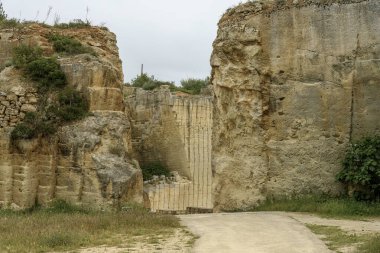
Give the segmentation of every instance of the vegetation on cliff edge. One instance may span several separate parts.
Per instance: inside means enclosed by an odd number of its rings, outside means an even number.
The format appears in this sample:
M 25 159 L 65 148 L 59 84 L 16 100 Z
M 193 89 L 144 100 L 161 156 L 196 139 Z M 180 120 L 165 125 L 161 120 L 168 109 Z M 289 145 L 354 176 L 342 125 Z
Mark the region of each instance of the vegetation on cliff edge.
M 84 118 L 87 114 L 89 107 L 86 97 L 81 93 L 67 86 L 66 77 L 59 64 L 56 58 L 42 56 L 42 48 L 25 45 L 21 45 L 14 48 L 13 55 L 13 64 L 22 71 L 23 75 L 36 83 L 39 95 L 39 102 L 37 112 L 26 113 L 24 122 L 18 124 L 12 132 L 11 136 L 13 140 L 22 139 L 29 139 L 41 136 L 48 136 L 55 133 L 59 125 L 63 122 L 67 122 Z
M 181 86 L 176 86 L 174 82 L 164 81 L 157 80 L 154 76 L 149 76 L 147 73 L 143 73 L 132 80 L 130 85 L 133 87 L 143 88 L 145 90 L 153 90 L 163 85 L 167 85 L 172 92 L 179 91 L 193 95 L 197 95 L 201 93 L 202 89 L 206 88 L 209 84 L 209 78 L 201 79 L 190 78 L 181 80 Z
M 57 34 L 49 34 L 48 36 L 48 40 L 53 43 L 53 47 L 56 52 L 59 53 L 70 55 L 82 54 L 87 53 L 94 55 L 96 55 L 96 54 L 92 48 L 87 46 L 82 45 L 79 41 L 74 38 L 68 36 Z

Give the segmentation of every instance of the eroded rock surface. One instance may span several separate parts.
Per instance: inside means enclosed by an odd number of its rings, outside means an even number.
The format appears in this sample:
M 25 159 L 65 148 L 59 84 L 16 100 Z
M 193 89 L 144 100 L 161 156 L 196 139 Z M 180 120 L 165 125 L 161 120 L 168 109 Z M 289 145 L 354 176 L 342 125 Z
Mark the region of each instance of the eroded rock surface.
M 291 195 L 322 192 L 336 195 L 341 190 L 335 179 L 335 175 L 340 168 L 342 157 L 349 141 L 366 135 L 380 132 L 380 112 L 379 108 L 380 88 L 380 15 L 380 2 L 375 0 L 339 1 L 303 1 L 272 1 L 250 2 L 229 10 L 221 19 L 211 61 L 213 69 L 212 79 L 215 95 L 214 110 L 213 143 L 214 200 L 216 209 L 231 209 L 248 207 L 269 196 Z
M 0 65 L 0 206 L 6 207 L 23 208 L 30 207 L 38 203 L 43 205 L 56 198 L 63 199 L 74 203 L 105 207 L 131 201 L 142 203 L 143 184 L 141 171 L 137 162 L 131 158 L 132 151 L 130 122 L 125 110 L 122 92 L 123 75 L 115 35 L 101 28 L 91 27 L 80 29 L 60 29 L 43 27 L 32 23 L 20 29 L 0 30 L 0 45 L 1 52 Z M 10 134 L 14 126 L 23 120 L 26 111 L 37 110 L 38 96 L 34 84 L 22 76 L 21 72 L 10 66 L 12 52 L 12 48 L 20 44 L 39 45 L 44 51 L 44 55 L 51 55 L 53 51 L 52 45 L 47 39 L 48 33 L 56 33 L 76 38 L 83 44 L 91 47 L 96 52 L 96 56 L 85 54 L 73 56 L 59 56 L 58 60 L 68 80 L 68 84 L 87 96 L 90 104 L 90 115 L 84 119 L 61 127 L 56 135 L 48 138 L 37 138 L 30 140 L 10 141 Z

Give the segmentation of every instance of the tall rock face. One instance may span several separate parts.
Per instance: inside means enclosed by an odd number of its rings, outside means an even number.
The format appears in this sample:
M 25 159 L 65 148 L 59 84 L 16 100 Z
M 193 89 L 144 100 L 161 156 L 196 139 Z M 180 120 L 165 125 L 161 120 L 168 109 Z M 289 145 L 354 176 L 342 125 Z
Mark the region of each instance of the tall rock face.
M 0 31 L 0 162 L 0 207 L 28 208 L 38 203 L 43 205 L 54 199 L 63 199 L 73 203 L 89 205 L 97 207 L 115 205 L 130 201 L 142 203 L 143 187 L 142 175 L 138 163 L 130 158 L 132 153 L 131 129 L 129 115 L 125 113 L 122 91 L 123 75 L 115 35 L 104 29 L 95 27 L 60 29 L 32 24 L 25 25 L 20 29 L 6 29 Z M 45 55 L 50 55 L 54 53 L 52 45 L 47 38 L 48 33 L 55 33 L 75 38 L 83 44 L 92 48 L 97 56 L 86 54 L 71 56 L 60 55 L 58 61 L 68 81 L 68 85 L 85 94 L 88 98 L 90 106 L 90 115 L 84 119 L 60 127 L 57 134 L 51 137 L 12 141 L 9 135 L 16 124 L 22 122 L 26 112 L 37 111 L 39 96 L 35 84 L 22 76 L 20 71 L 11 66 L 12 49 L 18 44 L 37 45 L 43 49 Z
M 211 154 L 212 120 L 212 96 L 193 96 L 180 93 L 171 93 L 168 86 L 162 86 L 154 91 L 147 91 L 140 88 L 129 87 L 125 88 L 126 98 L 132 121 L 132 142 L 134 155 L 141 165 L 145 167 L 154 164 L 161 164 L 173 173 L 173 177 L 165 179 L 160 178 L 146 181 L 144 188 L 144 197 L 145 205 L 153 211 L 185 211 L 189 208 L 204 209 L 212 209 L 213 205 L 211 187 L 212 187 Z
M 213 139 L 213 151 L 214 199 L 216 209 L 227 209 L 242 208 L 254 205 L 259 201 L 272 196 L 292 196 L 297 194 L 320 193 L 339 194 L 340 187 L 335 180 L 335 174 L 340 170 L 342 158 L 349 142 L 368 134 L 380 133 L 380 14 L 380 2 L 376 0 L 301 0 L 297 1 L 267 1 L 246 3 L 229 10 L 221 19 L 212 57 L 212 81 L 215 93 Z

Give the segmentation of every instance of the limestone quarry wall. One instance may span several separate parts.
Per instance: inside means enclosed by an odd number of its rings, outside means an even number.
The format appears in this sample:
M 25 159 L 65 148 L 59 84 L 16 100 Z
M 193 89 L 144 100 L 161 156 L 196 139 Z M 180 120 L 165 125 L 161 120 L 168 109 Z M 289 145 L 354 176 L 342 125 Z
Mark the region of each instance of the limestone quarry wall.
M 248 207 L 267 197 L 274 196 L 319 193 L 337 194 L 341 190 L 335 179 L 335 175 L 340 168 L 342 157 L 350 140 L 355 140 L 368 134 L 380 133 L 380 25 L 380 2 L 376 0 L 334 1 L 305 0 L 301 1 L 272 1 L 250 2 L 229 10 L 221 19 L 211 59 L 212 69 L 212 80 L 215 94 L 213 136 L 213 169 L 214 175 L 213 190 L 216 209 L 231 209 Z
M 160 210 L 185 210 L 189 207 L 209 209 L 213 207 L 211 188 L 212 182 L 211 159 L 212 113 L 212 100 L 210 96 L 178 96 L 171 94 L 168 87 L 163 87 L 154 91 L 146 91 L 136 88 L 128 88 L 126 100 L 128 104 L 132 120 L 132 140 L 135 156 L 142 166 L 152 163 L 158 162 L 166 166 L 169 170 L 178 172 L 182 179 L 171 182 L 162 181 L 154 182 L 147 182 L 145 189 L 148 205 L 153 211 Z
M 132 201 L 142 203 L 143 189 L 142 175 L 137 162 L 131 158 L 132 149 L 130 121 L 126 113 L 122 92 L 123 75 L 115 35 L 101 28 L 93 27 L 81 29 L 60 29 L 45 27 L 32 23 L 20 29 L 9 29 L 0 31 L 0 147 L 0 207 L 26 208 L 38 204 L 44 205 L 54 199 L 63 199 L 73 203 L 104 207 Z M 32 82 L 23 76 L 20 71 L 11 66 L 12 49 L 18 44 L 37 45 L 43 49 L 45 55 L 52 55 L 53 49 L 47 38 L 48 33 L 57 33 L 74 37 L 96 52 L 97 56 L 86 54 L 74 56 L 60 56 L 58 60 L 67 78 L 69 85 L 84 93 L 89 99 L 91 114 L 83 120 L 61 126 L 56 135 L 45 138 L 40 137 L 30 140 L 11 141 L 10 134 L 15 124 L 22 121 L 24 112 L 36 110 L 38 102 L 38 95 Z

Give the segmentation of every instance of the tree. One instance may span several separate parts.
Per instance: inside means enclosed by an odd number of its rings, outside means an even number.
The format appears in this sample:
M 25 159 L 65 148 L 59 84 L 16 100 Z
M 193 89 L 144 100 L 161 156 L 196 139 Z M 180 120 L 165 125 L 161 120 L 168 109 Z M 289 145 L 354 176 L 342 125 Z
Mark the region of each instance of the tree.
M 183 80 L 181 80 L 181 84 L 182 88 L 189 91 L 193 94 L 200 94 L 201 90 L 209 85 L 209 79 L 208 77 L 204 79 L 198 79 L 190 78 Z
M 149 76 L 148 74 L 144 73 L 141 75 L 139 75 L 131 81 L 131 85 L 134 87 L 137 87 L 142 88 L 145 90 L 152 90 L 163 85 L 167 85 L 170 87 L 171 87 L 175 86 L 173 82 L 163 81 L 157 80 L 153 77 L 155 76 Z
M 7 15 L 4 10 L 2 2 L 0 2 L 0 21 L 3 21 L 7 19 Z
M 337 179 L 351 188 L 354 197 L 359 200 L 380 200 L 380 136 L 374 136 L 365 138 L 350 146 L 346 154 L 343 164 L 343 169 L 337 174 Z

